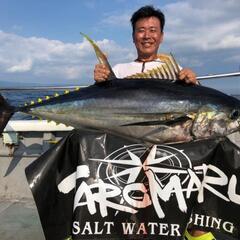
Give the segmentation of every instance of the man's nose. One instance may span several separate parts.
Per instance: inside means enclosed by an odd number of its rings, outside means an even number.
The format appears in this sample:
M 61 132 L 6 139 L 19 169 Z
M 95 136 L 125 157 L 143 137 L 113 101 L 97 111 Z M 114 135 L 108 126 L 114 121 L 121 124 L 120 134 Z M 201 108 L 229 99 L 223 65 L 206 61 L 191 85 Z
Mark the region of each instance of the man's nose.
M 144 34 L 144 38 L 150 38 L 151 35 L 149 31 L 145 31 Z

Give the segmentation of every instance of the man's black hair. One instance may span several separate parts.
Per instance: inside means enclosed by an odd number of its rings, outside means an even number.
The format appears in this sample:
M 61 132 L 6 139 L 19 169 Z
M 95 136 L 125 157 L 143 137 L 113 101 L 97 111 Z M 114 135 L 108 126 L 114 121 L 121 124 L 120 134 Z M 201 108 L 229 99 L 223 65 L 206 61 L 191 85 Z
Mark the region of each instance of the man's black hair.
M 130 21 L 131 21 L 132 25 L 133 33 L 135 30 L 135 24 L 138 20 L 142 18 L 153 17 L 157 17 L 159 20 L 161 24 L 161 31 L 162 33 L 164 28 L 165 22 L 165 17 L 163 13 L 160 9 L 156 9 L 152 6 L 151 5 L 147 5 L 143 7 L 142 7 L 139 9 L 134 13 L 133 14 Z

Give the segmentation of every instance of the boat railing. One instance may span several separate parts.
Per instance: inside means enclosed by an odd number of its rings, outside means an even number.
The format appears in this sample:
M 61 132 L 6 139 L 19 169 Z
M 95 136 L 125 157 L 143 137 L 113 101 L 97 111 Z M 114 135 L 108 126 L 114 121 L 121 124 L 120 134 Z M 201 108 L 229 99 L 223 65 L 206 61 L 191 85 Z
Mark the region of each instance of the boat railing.
M 66 136 L 67 132 L 71 131 L 73 128 L 69 126 L 62 124 L 57 124 L 52 121 L 50 122 L 46 120 L 10 120 L 2 133 L 2 138 L 0 139 L 3 145 L 0 151 L 0 156 L 13 156 L 13 154 L 18 148 L 18 153 L 22 147 L 22 151 L 25 151 L 23 146 L 30 145 L 36 143 L 39 145 L 39 151 L 38 155 L 47 150 L 52 144 L 56 143 L 64 136 Z
M 39 132 L 66 131 L 71 131 L 73 128 L 69 126 L 67 126 L 63 124 L 56 124 L 55 122 L 51 121 L 50 122 L 46 120 L 10 120 L 4 130 L 4 132 L 28 132 L 35 131 Z

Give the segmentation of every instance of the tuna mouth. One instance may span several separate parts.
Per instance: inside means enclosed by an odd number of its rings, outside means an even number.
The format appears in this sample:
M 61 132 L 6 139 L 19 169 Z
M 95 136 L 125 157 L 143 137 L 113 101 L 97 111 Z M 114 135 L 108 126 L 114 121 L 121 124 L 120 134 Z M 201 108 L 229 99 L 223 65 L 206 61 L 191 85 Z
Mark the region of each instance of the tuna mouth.
M 225 114 L 221 113 L 218 113 L 214 111 L 203 111 L 198 113 L 194 121 L 192 129 L 192 134 L 198 139 L 202 139 L 213 138 L 219 136 L 225 136 L 228 131 L 228 128 L 226 122 L 226 118 Z
M 223 113 L 218 113 L 212 118 L 213 117 L 208 118 L 207 115 L 203 114 L 196 120 L 195 121 L 192 129 L 193 133 L 197 138 L 201 139 L 212 138 L 225 137 L 231 134 L 240 130 L 240 120 L 230 121 L 227 118 Z
M 233 122 L 230 123 L 229 126 L 230 131 L 234 132 L 239 131 L 240 131 L 240 119 L 238 120 L 237 120 Z

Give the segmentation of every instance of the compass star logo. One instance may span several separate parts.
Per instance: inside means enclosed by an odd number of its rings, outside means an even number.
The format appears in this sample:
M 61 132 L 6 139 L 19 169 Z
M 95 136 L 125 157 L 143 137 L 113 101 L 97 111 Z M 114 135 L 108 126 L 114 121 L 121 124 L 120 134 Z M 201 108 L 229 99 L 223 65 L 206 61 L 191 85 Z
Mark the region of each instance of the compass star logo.
M 190 160 L 183 150 L 166 145 L 154 145 L 150 147 L 138 144 L 125 146 L 113 152 L 104 159 L 90 158 L 89 161 L 93 163 L 88 165 L 84 164 L 77 167 L 76 171 L 63 179 L 58 185 L 59 192 L 66 194 L 75 188 L 74 207 L 74 211 L 78 208 L 86 207 L 91 215 L 97 213 L 97 206 L 102 217 L 106 217 L 111 209 L 115 210 L 115 216 L 119 212 L 127 212 L 135 215 L 141 209 L 152 205 L 159 218 L 164 218 L 165 214 L 162 208 L 162 203 L 168 202 L 170 198 L 174 198 L 180 211 L 187 212 L 187 204 L 185 198 L 189 198 L 192 191 L 198 191 L 193 186 L 195 182 L 190 182 L 192 173 L 195 177 L 194 180 L 198 179 L 193 172 L 192 165 Z M 91 175 L 91 168 L 94 174 L 94 179 L 88 181 Z M 75 179 L 79 179 L 78 183 Z
M 177 175 L 181 177 L 182 184 L 190 178 L 186 169 L 193 168 L 190 160 L 186 154 L 183 151 L 173 147 L 165 145 L 154 145 L 148 148 L 144 145 L 138 144 L 126 146 L 122 148 L 115 151 L 109 155 L 104 159 L 90 159 L 88 160 L 100 162 L 97 173 L 98 178 L 111 183 L 119 186 L 123 188 L 127 185 L 131 183 L 142 183 L 148 188 L 148 180 L 146 174 L 147 171 L 151 170 L 161 187 L 164 187 L 168 182 L 169 178 L 173 175 Z

